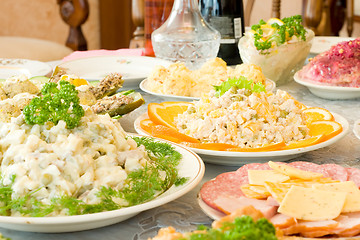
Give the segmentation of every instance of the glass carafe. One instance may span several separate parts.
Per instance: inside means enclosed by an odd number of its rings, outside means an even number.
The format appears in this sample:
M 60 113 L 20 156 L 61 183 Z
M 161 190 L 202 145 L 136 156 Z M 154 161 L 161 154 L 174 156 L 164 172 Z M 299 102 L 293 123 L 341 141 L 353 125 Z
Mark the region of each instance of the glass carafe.
M 197 0 L 175 0 L 173 6 L 172 10 L 168 18 L 163 25 L 152 33 L 152 42 L 156 58 L 157 57 L 172 61 L 179 61 L 183 62 L 191 69 L 197 69 L 205 62 L 210 59 L 216 57 L 219 49 L 220 41 L 221 37 L 219 32 L 213 28 L 203 19 L 199 9 Z

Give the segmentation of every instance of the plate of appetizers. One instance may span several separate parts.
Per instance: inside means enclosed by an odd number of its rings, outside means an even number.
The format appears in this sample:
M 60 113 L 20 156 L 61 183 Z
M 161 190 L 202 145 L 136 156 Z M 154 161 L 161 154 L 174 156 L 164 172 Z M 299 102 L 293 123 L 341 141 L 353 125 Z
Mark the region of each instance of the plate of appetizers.
M 351 99 L 360 97 L 360 85 L 358 80 L 360 72 L 360 60 L 358 57 L 360 53 L 360 38 L 352 40 L 343 41 L 333 46 L 328 50 L 312 58 L 311 61 L 300 69 L 294 76 L 295 81 L 309 88 L 312 93 L 317 96 L 328 99 Z
M 270 162 L 264 163 L 255 163 L 245 165 L 235 171 L 223 173 L 203 184 L 198 195 L 198 202 L 201 209 L 210 217 L 214 219 L 220 219 L 228 214 L 232 214 L 244 207 L 253 206 L 254 208 L 247 211 L 247 215 L 253 215 L 255 211 L 260 211 L 262 216 L 269 220 L 277 229 L 281 230 L 285 237 L 295 237 L 330 239 L 357 239 L 360 232 L 360 204 L 359 200 L 360 192 L 360 170 L 352 167 L 345 167 L 335 164 L 318 164 L 300 161 L 289 163 Z
M 159 65 L 167 67 L 171 62 L 162 59 L 150 57 L 140 56 L 99 56 L 95 57 L 92 57 L 76 59 L 61 63 L 55 67 L 60 68 L 68 74 L 73 74 L 90 81 L 103 79 L 107 75 L 111 73 L 116 72 L 122 74 L 124 81 L 125 79 L 124 86 L 126 88 L 138 88 L 140 82 L 148 76 L 152 69 Z

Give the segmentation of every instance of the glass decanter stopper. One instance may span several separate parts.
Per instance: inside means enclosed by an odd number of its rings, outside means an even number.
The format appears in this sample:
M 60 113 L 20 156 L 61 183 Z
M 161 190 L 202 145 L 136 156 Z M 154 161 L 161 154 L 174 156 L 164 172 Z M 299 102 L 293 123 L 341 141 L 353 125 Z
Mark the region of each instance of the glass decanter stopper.
M 217 56 L 219 48 L 221 36 L 219 32 L 213 28 L 205 21 L 200 13 L 197 0 L 175 0 L 170 14 L 168 18 L 162 26 L 153 32 L 151 37 L 154 51 L 156 57 L 172 61 L 180 61 L 185 63 L 185 65 L 191 69 L 197 69 L 208 60 Z

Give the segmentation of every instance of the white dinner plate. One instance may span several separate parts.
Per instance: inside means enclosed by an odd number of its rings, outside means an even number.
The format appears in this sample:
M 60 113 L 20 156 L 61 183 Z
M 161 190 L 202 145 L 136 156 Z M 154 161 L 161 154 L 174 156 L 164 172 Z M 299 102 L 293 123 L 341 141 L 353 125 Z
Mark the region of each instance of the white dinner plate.
M 345 37 L 327 36 L 316 36 L 313 41 L 312 46 L 310 50 L 310 53 L 314 54 L 318 54 L 326 51 L 330 49 L 331 47 L 332 46 L 344 41 L 347 41 L 355 39 L 356 38 Z
M 214 163 L 216 164 L 234 166 L 239 166 L 245 164 L 257 162 L 258 163 L 263 163 L 267 162 L 271 160 L 282 161 L 286 161 L 295 158 L 304 153 L 326 147 L 338 141 L 346 135 L 349 130 L 349 124 L 347 120 L 343 117 L 336 113 L 332 113 L 336 121 L 342 125 L 342 132 L 330 139 L 326 141 L 313 145 L 305 147 L 294 149 L 274 151 L 262 152 L 239 152 L 221 151 L 209 150 L 194 148 L 189 148 L 201 156 L 204 162 Z M 144 113 L 135 120 L 134 125 L 135 130 L 140 134 L 146 135 L 150 136 L 140 127 L 140 121 L 144 119 L 148 118 L 147 113 Z
M 160 65 L 167 67 L 171 64 L 171 62 L 157 58 L 141 56 L 98 56 L 94 57 L 90 57 L 72 60 L 65 62 L 61 63 L 57 66 L 65 68 L 67 73 L 76 75 L 80 77 L 90 81 L 95 80 L 99 80 L 103 78 L 110 73 L 114 72 L 118 72 L 123 75 L 124 82 L 123 87 L 128 88 L 138 88 L 140 81 L 146 78 L 151 72 L 155 66 Z
M 140 89 L 145 92 L 159 97 L 162 97 L 169 100 L 176 101 L 191 101 L 197 100 L 201 99 L 197 97 L 192 97 L 175 95 L 158 93 L 149 90 L 148 85 L 148 81 L 149 80 L 145 79 L 141 81 L 140 85 Z M 276 87 L 276 83 L 273 81 L 269 79 L 266 79 L 266 90 L 269 92 L 274 91 Z
M 355 135 L 359 140 L 360 138 L 360 119 L 359 119 L 354 122 L 353 131 Z
M 160 140 L 171 144 L 175 149 L 175 150 L 181 153 L 183 157 L 178 167 L 178 173 L 179 177 L 184 177 L 189 179 L 185 184 L 178 186 L 172 186 L 165 192 L 158 197 L 148 202 L 133 206 L 116 210 L 98 213 L 73 216 L 49 217 L 18 217 L 0 216 L 0 227 L 21 231 L 38 232 L 69 232 L 85 230 L 97 228 L 109 225 L 123 221 L 143 211 L 154 208 L 174 200 L 182 196 L 193 189 L 201 180 L 204 174 L 205 167 L 203 162 L 199 156 L 179 145 L 171 143 L 165 140 Z
M 51 72 L 51 66 L 43 62 L 25 59 L 10 59 L 0 58 L 0 79 L 6 79 L 13 76 L 17 75 L 21 75 L 23 74 L 27 76 L 29 78 L 37 76 L 43 76 Z
M 302 85 L 307 87 L 312 94 L 321 98 L 334 100 L 338 100 L 343 99 L 341 100 L 349 99 L 360 98 L 360 88 L 352 87 L 331 86 L 312 83 L 307 81 L 303 81 L 299 76 L 297 71 L 294 76 L 294 80 L 298 83 Z

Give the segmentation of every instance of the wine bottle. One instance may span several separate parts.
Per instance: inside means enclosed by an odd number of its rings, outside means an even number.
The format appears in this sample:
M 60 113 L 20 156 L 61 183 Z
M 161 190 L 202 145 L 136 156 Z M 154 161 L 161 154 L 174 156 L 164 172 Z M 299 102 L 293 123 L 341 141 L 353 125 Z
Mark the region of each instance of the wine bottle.
M 239 38 L 243 36 L 245 31 L 244 22 L 243 0 L 199 0 L 199 6 L 201 13 L 206 21 L 213 27 L 220 32 L 221 36 L 220 49 L 219 47 L 218 57 L 222 58 L 229 65 L 234 65 L 242 63 L 242 61 L 239 54 L 238 45 Z

